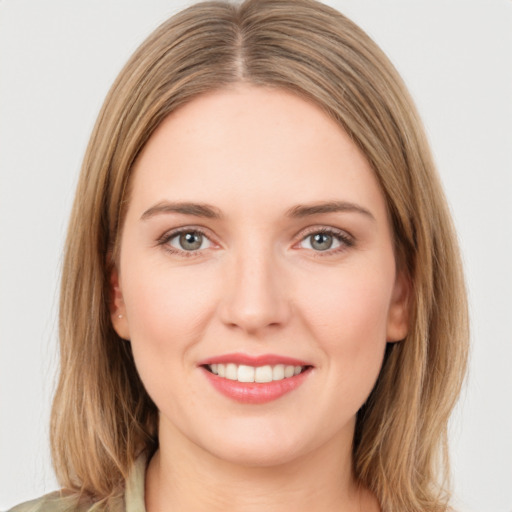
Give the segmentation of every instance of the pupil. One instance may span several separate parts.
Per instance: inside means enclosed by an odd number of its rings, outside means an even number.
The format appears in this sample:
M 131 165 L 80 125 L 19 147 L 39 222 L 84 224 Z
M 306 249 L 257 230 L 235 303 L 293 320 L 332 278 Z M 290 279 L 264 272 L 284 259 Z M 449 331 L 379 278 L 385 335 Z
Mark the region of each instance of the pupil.
M 324 233 L 318 233 L 313 236 L 312 246 L 313 248 L 321 251 L 329 249 L 332 245 L 332 236 Z
M 180 244 L 184 250 L 192 250 L 199 249 L 202 243 L 202 235 L 198 233 L 185 233 L 180 236 Z

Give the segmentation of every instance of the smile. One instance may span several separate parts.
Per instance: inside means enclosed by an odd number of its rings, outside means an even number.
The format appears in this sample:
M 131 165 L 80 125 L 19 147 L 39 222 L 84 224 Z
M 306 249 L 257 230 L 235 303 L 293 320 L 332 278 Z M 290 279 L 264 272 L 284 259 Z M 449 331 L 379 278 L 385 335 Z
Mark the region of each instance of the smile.
M 297 359 L 273 355 L 251 356 L 243 354 L 231 354 L 213 358 L 201 362 L 200 367 L 213 388 L 225 396 L 237 402 L 247 404 L 261 404 L 275 400 L 297 389 L 307 378 L 314 366 Z
M 207 368 L 214 374 L 222 378 L 245 383 L 266 383 L 274 381 L 278 381 L 298 375 L 307 367 L 301 366 L 278 364 L 273 366 L 269 365 L 260 366 L 238 365 L 234 363 L 222 364 L 223 363 L 207 365 Z

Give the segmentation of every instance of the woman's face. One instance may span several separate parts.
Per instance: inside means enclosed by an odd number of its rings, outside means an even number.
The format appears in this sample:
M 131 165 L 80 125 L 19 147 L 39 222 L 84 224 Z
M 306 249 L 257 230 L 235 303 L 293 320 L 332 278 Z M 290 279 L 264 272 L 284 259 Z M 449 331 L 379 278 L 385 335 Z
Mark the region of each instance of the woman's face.
M 112 276 L 115 295 L 114 326 L 119 334 L 130 341 L 140 378 L 160 411 L 160 443 L 176 441 L 225 460 L 265 466 L 279 464 L 330 446 L 351 445 L 356 413 L 371 392 L 381 367 L 386 342 L 401 340 L 407 331 L 406 284 L 396 272 L 391 230 L 385 200 L 367 160 L 343 130 L 314 105 L 286 91 L 243 85 L 201 96 L 168 117 L 154 133 L 135 164 L 130 201 L 123 230 L 118 270 Z

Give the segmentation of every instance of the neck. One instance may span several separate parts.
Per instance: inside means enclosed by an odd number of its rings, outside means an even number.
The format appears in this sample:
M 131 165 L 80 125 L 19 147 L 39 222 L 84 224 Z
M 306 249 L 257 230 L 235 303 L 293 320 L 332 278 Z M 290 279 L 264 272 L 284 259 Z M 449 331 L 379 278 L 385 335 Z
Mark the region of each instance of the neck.
M 308 454 L 279 465 L 261 467 L 242 465 L 221 459 L 205 451 L 187 439 L 169 439 L 161 432 L 160 447 L 150 462 L 146 477 L 146 506 L 148 512 L 183 512 L 193 510 L 197 512 L 211 512 L 228 510 L 250 512 L 264 510 L 268 512 L 304 512 L 314 510 L 344 512 L 379 511 L 375 498 L 367 491 L 358 486 L 353 477 L 351 459 L 351 443 L 329 443 Z

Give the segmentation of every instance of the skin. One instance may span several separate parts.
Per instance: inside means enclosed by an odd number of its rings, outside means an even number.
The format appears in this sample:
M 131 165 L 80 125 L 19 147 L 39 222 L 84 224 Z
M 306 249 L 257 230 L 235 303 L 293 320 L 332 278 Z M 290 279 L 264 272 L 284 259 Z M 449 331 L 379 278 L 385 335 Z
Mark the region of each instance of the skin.
M 149 511 L 222 510 L 254 511 L 379 510 L 373 495 L 356 485 L 351 470 L 351 449 L 356 413 L 368 396 L 380 372 L 386 343 L 402 340 L 407 332 L 407 282 L 397 271 L 386 202 L 368 162 L 346 133 L 316 106 L 288 92 L 243 84 L 199 97 L 169 116 L 151 137 L 135 165 L 130 202 L 124 224 L 119 263 L 111 278 L 115 299 L 111 318 L 119 335 L 132 343 L 135 361 L 143 383 L 160 411 L 160 448 L 149 464 L 146 481 L 146 503 Z M 206 358 L 235 352 L 253 355 L 274 354 L 302 359 L 313 366 L 302 386 L 267 404 L 242 404 L 223 396 L 210 385 L 198 363 Z M 221 215 L 220 219 L 161 210 L 162 203 L 178 201 L 212 205 Z M 292 217 L 286 213 L 298 205 L 313 205 L 342 200 L 363 210 L 332 211 Z M 202 229 L 206 236 L 199 251 L 180 251 L 179 237 L 171 238 L 173 228 Z M 322 229 L 334 229 L 343 239 L 333 238 L 333 247 L 323 251 L 313 248 L 311 235 Z

